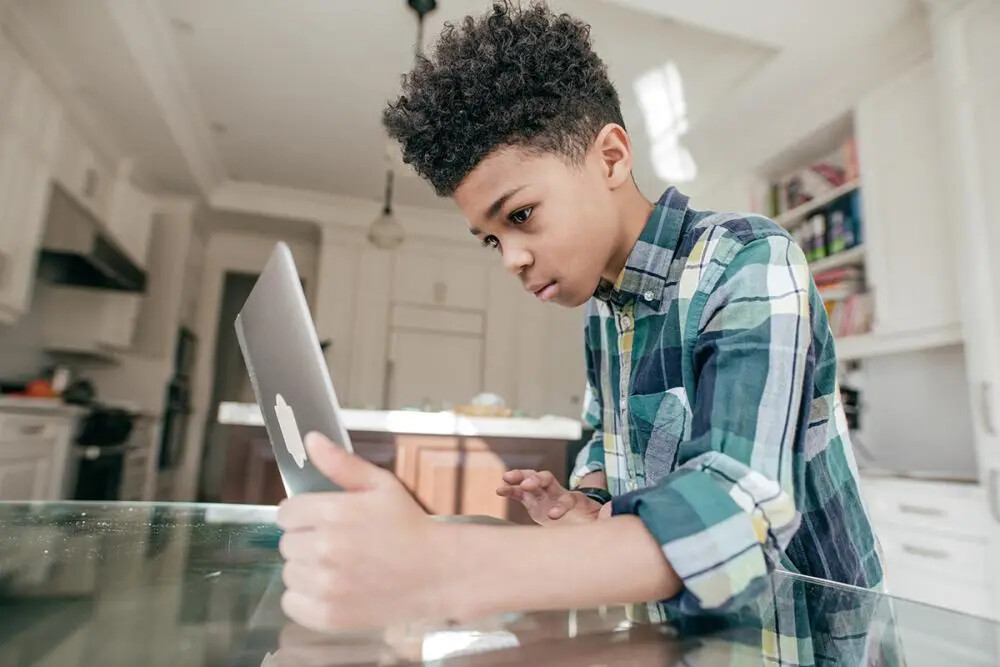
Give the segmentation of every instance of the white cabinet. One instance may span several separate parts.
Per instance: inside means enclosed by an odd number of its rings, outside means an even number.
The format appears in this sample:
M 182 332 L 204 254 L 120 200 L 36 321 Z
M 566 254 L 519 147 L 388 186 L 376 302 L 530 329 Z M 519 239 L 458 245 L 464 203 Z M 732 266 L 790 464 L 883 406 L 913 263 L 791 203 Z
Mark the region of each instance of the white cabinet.
M 47 348 L 83 352 L 131 350 L 145 294 L 58 285 L 47 285 L 38 290 L 38 307 L 42 314 L 44 343 Z M 153 199 L 131 184 L 126 176 L 120 176 L 114 183 L 110 194 L 108 217 L 104 223 L 107 231 L 124 252 L 141 267 L 146 268 L 155 204 Z
M 131 349 L 142 297 L 138 294 L 59 285 L 43 285 L 36 292 L 36 307 L 41 314 L 42 324 L 43 346 L 48 349 L 66 352 L 89 353 L 98 355 Z
M 49 193 L 50 167 L 61 122 L 60 108 L 40 79 L 10 46 L 0 42 L 0 167 L 0 322 L 11 323 L 28 310 Z
M 111 192 L 107 223 L 107 229 L 125 252 L 139 267 L 146 268 L 148 249 L 152 227 L 152 218 L 155 204 L 154 200 L 132 184 L 129 180 L 127 174 L 121 174 L 115 181 Z
M 990 561 L 989 525 L 983 488 L 975 485 L 864 477 L 862 481 L 862 492 L 883 551 L 888 592 L 894 596 L 940 606 L 984 617 L 1000 618 L 992 603 L 991 588 L 997 575 Z
M 406 251 L 402 251 L 395 255 L 392 300 L 397 303 L 416 304 L 449 308 L 482 310 L 486 308 L 488 277 L 488 257 L 478 260 L 472 258 L 466 259 L 458 255 L 443 255 Z
M 40 78 L 11 46 L 0 40 L 0 101 L 0 126 L 13 130 L 47 162 L 53 161 L 60 130 L 62 113 L 59 104 Z
M 942 166 L 941 125 L 935 104 L 936 88 L 932 64 L 928 60 L 862 98 L 855 111 L 855 126 L 861 173 L 866 242 L 868 251 L 867 276 L 874 293 L 876 309 L 875 333 L 888 335 L 958 329 L 959 311 L 955 296 L 957 289 L 955 226 L 959 224 L 951 210 Z
M 47 498 L 52 474 L 53 458 L 50 448 L 23 445 L 0 445 L 0 500 L 10 500 L 21 501 L 55 499 Z
M 113 168 L 108 162 L 88 147 L 84 140 L 69 123 L 63 125 L 59 140 L 54 169 L 53 178 L 78 202 L 99 220 L 106 221 L 115 177 Z
M 71 441 L 75 431 L 76 417 L 68 413 L 7 410 L 0 410 L 0 500 L 26 501 L 31 500 L 57 500 L 65 497 L 69 484 L 67 478 Z

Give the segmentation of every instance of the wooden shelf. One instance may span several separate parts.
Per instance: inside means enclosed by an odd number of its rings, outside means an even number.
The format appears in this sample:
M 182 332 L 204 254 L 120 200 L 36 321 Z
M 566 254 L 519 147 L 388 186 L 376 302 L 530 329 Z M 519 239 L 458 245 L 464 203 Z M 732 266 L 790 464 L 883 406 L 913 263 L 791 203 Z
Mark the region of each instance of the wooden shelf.
M 859 360 L 872 357 L 962 344 L 964 339 L 959 324 L 914 332 L 894 334 L 868 334 L 845 337 L 836 340 L 837 357 L 840 362 Z
M 860 184 L 860 180 L 852 180 L 828 192 L 823 195 L 796 207 L 776 217 L 775 222 L 786 229 L 815 211 L 827 205 L 835 200 L 856 190 Z
M 848 266 L 862 264 L 865 260 L 865 248 L 862 244 L 849 249 L 810 263 L 810 270 L 815 274 L 844 266 Z

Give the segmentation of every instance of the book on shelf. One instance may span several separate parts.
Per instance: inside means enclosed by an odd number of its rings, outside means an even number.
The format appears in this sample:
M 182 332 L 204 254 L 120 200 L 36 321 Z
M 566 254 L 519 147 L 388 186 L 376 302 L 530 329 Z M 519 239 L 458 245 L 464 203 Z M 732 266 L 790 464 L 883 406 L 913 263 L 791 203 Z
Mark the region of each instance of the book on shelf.
M 859 292 L 847 295 L 843 299 L 824 301 L 831 330 L 835 338 L 840 338 L 868 333 L 871 329 L 872 319 L 872 301 L 870 293 Z
M 859 172 L 856 145 L 853 138 L 848 138 L 841 145 L 824 157 L 789 173 L 771 184 L 769 196 L 769 214 L 775 217 L 806 203 L 858 178 Z
M 825 302 L 834 302 L 846 300 L 851 296 L 865 292 L 865 284 L 863 272 L 859 267 L 839 267 L 816 274 L 813 278 L 819 293 Z
M 815 282 L 819 286 L 836 283 L 847 280 L 858 280 L 863 278 L 863 272 L 861 268 L 856 266 L 844 266 L 825 270 L 814 275 Z
M 852 248 L 863 242 L 863 223 L 861 213 L 860 192 L 856 190 L 832 202 L 792 228 L 791 234 L 796 243 L 801 247 L 808 261 L 813 262 Z

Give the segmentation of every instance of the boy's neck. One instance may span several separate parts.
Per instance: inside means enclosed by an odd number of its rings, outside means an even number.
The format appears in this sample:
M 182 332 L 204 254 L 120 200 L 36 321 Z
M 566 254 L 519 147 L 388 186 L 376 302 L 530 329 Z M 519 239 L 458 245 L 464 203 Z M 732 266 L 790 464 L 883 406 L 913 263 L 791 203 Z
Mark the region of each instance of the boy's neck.
M 634 181 L 630 182 L 616 193 L 619 227 L 618 239 L 615 244 L 615 250 L 609 263 L 602 274 L 603 278 L 612 283 L 616 282 L 627 261 L 629 256 L 644 228 L 654 208 L 653 204 L 642 195 Z

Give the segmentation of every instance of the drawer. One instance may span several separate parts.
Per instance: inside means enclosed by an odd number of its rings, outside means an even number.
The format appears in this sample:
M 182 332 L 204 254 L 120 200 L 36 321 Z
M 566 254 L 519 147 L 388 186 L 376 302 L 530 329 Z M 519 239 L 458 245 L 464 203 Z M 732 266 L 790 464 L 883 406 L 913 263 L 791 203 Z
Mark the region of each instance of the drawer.
M 28 441 L 53 440 L 59 440 L 69 435 L 69 423 L 62 419 L 30 414 L 5 413 L 0 415 L 0 442 L 22 443 Z
M 980 485 L 955 484 L 902 480 L 862 479 L 862 492 L 874 523 L 878 525 L 888 524 L 979 539 L 985 537 L 988 527 L 987 498 Z
M 876 524 L 890 583 L 896 568 L 925 573 L 925 585 L 933 586 L 938 581 L 966 582 L 982 587 L 985 591 L 988 580 L 988 562 L 987 545 L 985 541 L 966 540 L 946 535 L 939 535 L 916 530 Z

